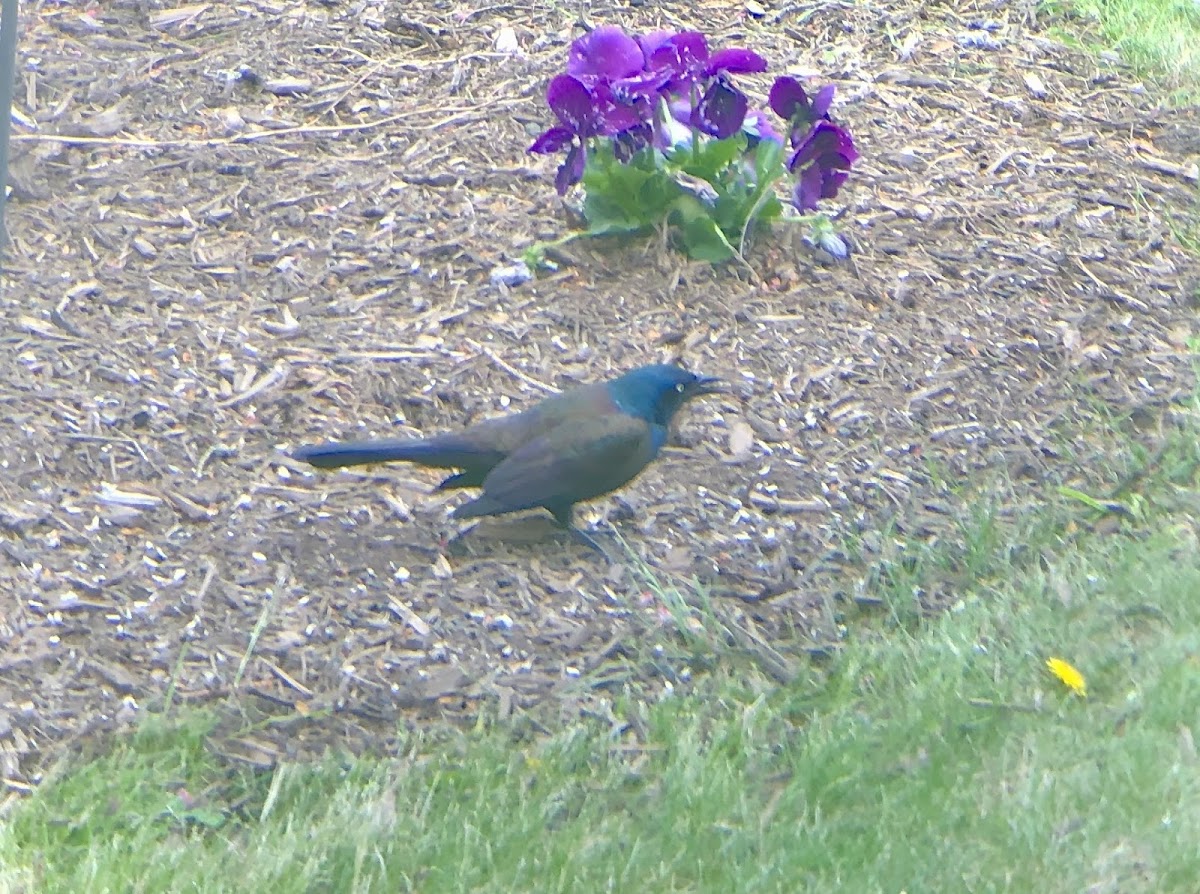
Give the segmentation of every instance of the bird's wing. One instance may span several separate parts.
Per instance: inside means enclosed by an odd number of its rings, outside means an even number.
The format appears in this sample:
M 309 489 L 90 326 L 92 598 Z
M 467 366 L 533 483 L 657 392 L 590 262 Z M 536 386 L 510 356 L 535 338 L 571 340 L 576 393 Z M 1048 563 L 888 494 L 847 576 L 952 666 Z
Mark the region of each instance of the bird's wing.
M 608 413 L 565 423 L 523 445 L 492 469 L 484 481 L 482 495 L 455 513 L 461 517 L 496 514 L 544 506 L 550 508 L 563 507 L 607 493 L 631 480 L 654 458 L 666 437 L 666 429 L 620 413 Z

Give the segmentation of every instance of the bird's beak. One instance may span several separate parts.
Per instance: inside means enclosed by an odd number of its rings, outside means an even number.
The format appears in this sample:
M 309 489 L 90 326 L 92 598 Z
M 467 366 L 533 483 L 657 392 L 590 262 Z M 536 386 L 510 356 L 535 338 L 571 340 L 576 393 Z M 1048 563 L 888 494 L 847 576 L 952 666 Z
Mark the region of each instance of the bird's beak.
M 723 393 L 728 390 L 723 381 L 717 378 L 700 376 L 687 386 L 687 395 L 689 398 L 708 394 Z

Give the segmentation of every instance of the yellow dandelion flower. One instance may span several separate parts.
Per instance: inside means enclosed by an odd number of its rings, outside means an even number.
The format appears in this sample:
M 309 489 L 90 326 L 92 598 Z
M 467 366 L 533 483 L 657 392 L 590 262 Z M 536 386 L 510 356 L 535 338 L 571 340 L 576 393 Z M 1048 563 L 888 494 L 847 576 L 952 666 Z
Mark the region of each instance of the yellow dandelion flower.
M 1046 665 L 1050 672 L 1074 693 L 1082 697 L 1086 697 L 1087 693 L 1086 681 L 1083 674 L 1075 667 L 1064 659 L 1053 657 L 1046 660 Z

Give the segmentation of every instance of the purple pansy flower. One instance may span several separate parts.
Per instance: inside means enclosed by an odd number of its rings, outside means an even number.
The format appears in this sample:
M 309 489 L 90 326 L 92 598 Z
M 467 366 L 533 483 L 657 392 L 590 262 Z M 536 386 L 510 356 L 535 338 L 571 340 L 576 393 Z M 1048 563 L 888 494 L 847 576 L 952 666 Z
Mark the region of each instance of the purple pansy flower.
M 765 71 L 767 67 L 766 60 L 755 52 L 741 48 L 729 48 L 710 53 L 706 37 L 698 32 L 658 32 L 642 39 L 641 47 L 646 58 L 646 67 L 651 70 L 670 70 L 674 76 L 668 87 L 681 93 L 685 87 L 721 74 L 755 73 Z
M 789 169 L 793 170 L 815 160 L 840 158 L 845 167 L 849 167 L 859 156 L 851 136 L 845 129 L 827 120 L 820 120 L 810 131 L 798 147 L 788 163 Z
M 792 125 L 789 138 L 793 147 L 797 146 L 808 132 L 811 125 L 820 120 L 827 119 L 835 90 L 835 85 L 827 85 L 810 98 L 804 88 L 796 78 L 784 76 L 776 79 L 771 88 L 769 95 L 769 105 L 775 113 Z
M 647 118 L 653 107 L 652 100 L 670 77 L 670 72 L 647 69 L 645 56 L 639 42 L 615 26 L 601 26 L 572 42 L 568 52 L 567 73 L 589 86 L 599 82 L 609 83 L 616 99 L 632 104 L 646 103 L 647 107 L 643 112 Z
M 820 200 L 836 196 L 858 154 L 849 132 L 831 121 L 828 114 L 835 90 L 835 85 L 827 85 L 811 97 L 797 79 L 789 76 L 776 78 L 769 93 L 769 104 L 773 111 L 790 124 L 789 141 L 794 150 L 787 168 L 798 175 L 792 202 L 802 212 L 814 210 Z
M 691 97 L 692 105 L 688 125 L 719 140 L 730 136 L 741 127 L 748 105 L 745 95 L 731 84 L 728 74 L 763 72 L 767 66 L 765 59 L 752 51 L 740 48 L 729 48 L 710 53 L 706 38 L 698 32 L 657 32 L 641 39 L 641 46 L 648 69 L 668 73 L 669 77 L 661 86 L 664 91 L 672 94 Z M 698 99 L 695 94 L 702 88 L 705 92 Z
M 585 81 L 590 78 L 600 78 L 616 81 L 644 71 L 645 59 L 642 49 L 638 42 L 616 26 L 601 26 L 572 42 L 568 52 L 567 74 Z
M 793 172 L 801 169 L 793 195 L 793 203 L 801 212 L 815 210 L 820 199 L 835 197 L 842 184 L 846 181 L 850 167 L 859 156 L 849 132 L 827 120 L 818 120 L 800 144 L 788 162 L 788 169 Z
M 554 180 L 560 195 L 582 179 L 586 167 L 588 142 L 595 138 L 610 138 L 616 159 L 625 163 L 650 144 L 668 152 L 691 141 L 689 132 L 678 133 L 680 126 L 722 140 L 744 130 L 750 148 L 763 139 L 784 145 L 785 137 L 793 150 L 786 167 L 797 178 L 792 201 L 802 212 L 815 209 L 820 200 L 836 196 L 858 155 L 850 133 L 830 120 L 829 112 L 835 89 L 831 84 L 810 95 L 798 79 L 788 76 L 777 78 L 770 89 L 769 108 L 788 123 L 786 137 L 777 132 L 764 111 L 749 112 L 747 96 L 733 84 L 733 75 L 766 71 L 767 63 L 758 53 L 738 47 L 711 51 L 705 35 L 694 31 L 661 31 L 634 37 L 615 26 L 600 26 L 570 43 L 566 73 L 551 80 L 545 96 L 559 123 L 542 133 L 528 150 L 535 153 L 567 152 Z
M 568 188 L 581 180 L 586 163 L 586 141 L 593 136 L 611 136 L 641 124 L 641 119 L 635 110 L 617 102 L 607 84 L 599 82 L 590 88 L 577 78 L 570 75 L 559 75 L 551 81 L 547 90 L 547 102 L 561 123 L 544 131 L 529 148 L 529 152 L 540 154 L 554 153 L 570 145 L 567 157 L 559 168 L 556 177 L 556 188 L 561 196 Z
M 748 100 L 744 93 L 738 90 L 724 77 L 717 77 L 696 105 L 692 113 L 691 124 L 702 132 L 718 139 L 724 139 L 734 134 L 742 127 L 748 108 Z

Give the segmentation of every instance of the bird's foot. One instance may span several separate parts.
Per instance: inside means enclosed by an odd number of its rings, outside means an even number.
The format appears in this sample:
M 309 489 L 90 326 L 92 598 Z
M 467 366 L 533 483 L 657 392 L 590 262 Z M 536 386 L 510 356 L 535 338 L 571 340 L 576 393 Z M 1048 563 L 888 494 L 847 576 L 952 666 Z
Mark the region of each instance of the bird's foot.
M 578 543 L 595 551 L 608 560 L 612 562 L 612 557 L 606 549 L 591 535 L 585 531 L 573 525 L 567 527 L 567 530 L 572 539 Z

